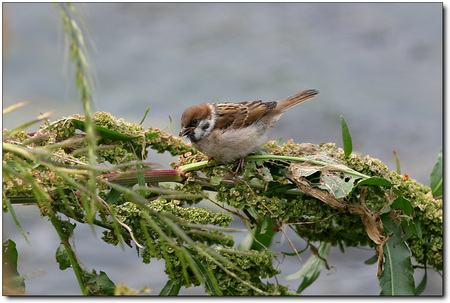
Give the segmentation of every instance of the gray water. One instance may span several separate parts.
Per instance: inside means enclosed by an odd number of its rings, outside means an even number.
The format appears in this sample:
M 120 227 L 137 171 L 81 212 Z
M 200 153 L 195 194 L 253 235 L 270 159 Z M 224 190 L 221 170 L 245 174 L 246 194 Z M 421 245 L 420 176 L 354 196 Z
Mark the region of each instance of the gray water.
M 341 147 L 340 115 L 344 116 L 349 125 L 355 147 L 361 154 L 379 158 L 391 168 L 396 169 L 392 149 L 396 150 L 400 159 L 402 172 L 425 184 L 442 145 L 442 5 L 438 3 L 175 3 L 90 3 L 76 5 L 81 11 L 95 47 L 90 58 L 96 75 L 95 110 L 109 112 L 130 122 L 139 122 L 148 106 L 152 108 L 144 125 L 165 128 L 172 134 L 179 133 L 179 122 L 183 109 L 189 105 L 213 101 L 277 100 L 305 89 L 314 88 L 321 92 L 318 97 L 287 112 L 273 129 L 271 139 L 292 139 L 296 142 L 335 142 Z M 52 119 L 83 112 L 74 88 L 74 79 L 64 54 L 64 38 L 58 12 L 49 4 L 21 3 L 3 4 L 9 38 L 4 45 L 3 68 L 3 107 L 27 100 L 28 106 L 4 117 L 3 128 L 11 128 L 48 111 L 54 111 Z M 9 214 L 3 215 L 3 237 L 15 240 L 19 251 L 19 273 L 29 275 L 26 282 L 28 294 L 80 294 L 73 271 L 59 271 L 54 256 L 59 241 L 49 222 L 40 218 L 37 209 L 29 206 L 17 207 L 19 218 L 31 242 L 30 247 L 17 232 Z M 125 283 L 135 288 L 150 287 L 156 295 L 166 282 L 161 262 L 141 263 L 134 249 L 121 250 L 100 241 L 101 230 L 92 233 L 89 227 L 78 226 L 75 234 L 77 255 L 88 268 L 106 272 L 116 284 Z M 379 293 L 375 266 L 363 265 L 364 261 L 373 255 L 373 251 L 349 247 L 344 254 L 333 248 L 329 261 L 333 268 L 330 272 L 323 272 L 316 283 L 309 287 L 303 294 L 374 295 Z M 283 272 L 278 281 L 296 290 L 300 281 L 285 281 L 284 277 L 299 270 L 303 264 L 295 257 L 288 257 L 279 264 Z M 442 279 L 435 273 L 429 271 L 427 294 L 442 294 Z M 166 164 L 173 160 L 170 156 L 152 155 L 151 160 Z M 183 288 L 181 294 L 203 294 L 202 288 Z M 290 248 L 285 241 L 280 240 L 279 252 Z M 304 243 L 291 235 L 297 247 L 303 247 Z M 416 281 L 420 281 L 423 272 L 418 272 Z

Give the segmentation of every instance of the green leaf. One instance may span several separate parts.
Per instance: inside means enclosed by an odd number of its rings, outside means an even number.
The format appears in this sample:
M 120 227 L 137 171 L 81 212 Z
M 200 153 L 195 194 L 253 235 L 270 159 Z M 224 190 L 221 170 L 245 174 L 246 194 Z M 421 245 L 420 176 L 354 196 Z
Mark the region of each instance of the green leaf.
M 272 229 L 271 227 L 272 223 L 272 219 L 270 217 L 266 217 L 261 224 L 260 231 L 261 234 L 266 234 Z
M 342 241 L 338 241 L 338 245 L 341 252 L 344 253 L 345 253 L 344 243 L 343 245 Z
M 193 259 L 197 267 L 201 273 L 205 278 L 205 283 L 208 289 L 211 291 L 212 295 L 218 296 L 222 296 L 223 294 L 221 290 L 218 285 L 217 281 L 213 273 L 209 267 L 205 267 L 198 259 L 194 257 Z
M 374 256 L 370 258 L 363 262 L 365 263 L 363 264 L 370 265 L 377 263 L 378 259 L 378 257 L 376 253 Z
M 381 289 L 380 295 L 414 295 L 415 288 L 414 281 L 414 273 L 411 261 L 411 253 L 408 246 L 402 239 L 402 229 L 390 218 L 388 214 L 383 214 L 381 217 L 384 227 L 393 234 L 383 247 L 383 253 L 384 257 L 383 270 L 379 277 L 379 281 Z
M 364 240 L 366 236 L 364 235 L 353 232 L 351 230 L 347 232 L 342 231 L 338 231 L 337 234 L 338 236 L 344 238 L 342 239 L 347 239 L 353 242 L 357 242 L 364 241 Z
M 397 152 L 394 150 L 393 151 L 394 157 L 395 159 L 396 167 L 396 171 L 400 176 L 401 172 L 401 168 L 400 163 Z
M 144 115 L 144 116 L 139 124 L 142 125 L 142 124 L 145 120 L 148 113 L 151 107 L 148 107 Z
M 2 257 L 3 279 L 3 295 L 21 295 L 25 294 L 25 278 L 21 277 L 17 269 L 18 253 L 15 242 L 9 239 L 3 242 L 2 251 Z
M 252 246 L 254 241 L 252 233 L 248 233 L 240 243 L 238 244 L 237 249 L 242 251 L 246 251 L 251 249 Z
M 424 271 L 424 275 L 421 281 L 417 287 L 415 288 L 414 293 L 417 296 L 421 294 L 425 289 L 427 284 L 427 271 L 426 262 L 425 264 Z
M 273 181 L 273 178 L 269 168 L 268 168 L 264 166 L 263 166 L 260 173 L 262 178 L 265 182 L 269 182 Z
M 71 267 L 71 262 L 64 245 L 62 244 L 60 244 L 56 252 L 56 260 L 59 264 L 59 266 L 60 270 L 64 270 L 70 267 Z
M 247 213 L 247 216 L 251 219 L 255 226 L 252 230 L 252 232 L 246 235 L 246 237 L 238 244 L 238 249 L 246 251 L 252 249 L 256 250 L 261 251 L 267 248 L 271 245 L 273 238 L 277 231 L 277 228 L 273 227 L 275 223 L 276 225 L 276 221 L 270 217 L 266 217 L 261 221 L 256 221 L 247 210 L 244 209 L 244 213 Z
M 68 221 L 60 221 L 61 230 L 66 238 L 70 238 L 71 237 L 76 226 L 76 223 L 71 223 Z
M 253 242 L 251 246 L 251 249 L 261 251 L 267 248 L 271 245 L 273 238 L 277 231 L 273 227 L 274 224 L 276 224 L 276 221 L 270 217 L 265 217 L 254 230 Z
M 443 193 L 443 166 L 442 153 L 442 149 L 441 149 L 438 155 L 438 159 L 430 175 L 430 186 L 432 190 L 432 193 L 434 197 L 441 196 Z
M 287 191 L 293 188 L 296 188 L 295 184 L 290 183 L 286 184 L 282 184 L 278 182 L 271 181 L 268 184 L 267 190 L 261 193 L 261 195 L 268 196 L 277 195 L 281 195 Z
M 93 294 L 98 295 L 114 295 L 115 284 L 111 281 L 107 275 L 102 271 L 98 274 L 93 270 L 92 276 L 87 282 L 89 288 L 92 292 Z
M 110 192 L 107 195 L 105 202 L 110 205 L 115 204 L 121 196 L 122 194 L 121 192 L 114 188 L 111 188 Z
M 353 148 L 352 145 L 352 140 L 348 126 L 343 116 L 340 116 L 341 121 L 342 133 L 343 142 L 344 148 L 344 153 L 345 157 L 348 157 L 351 153 Z
M 11 204 L 10 200 L 6 195 L 4 191 L 3 202 L 4 202 L 6 206 L 8 211 L 10 212 L 11 216 L 17 227 L 19 231 L 25 239 L 26 240 L 29 245 L 30 243 L 27 236 L 22 227 L 18 219 L 14 209 Z
M 118 140 L 122 141 L 133 140 L 139 138 L 139 136 L 133 136 L 125 134 L 120 133 L 101 126 L 94 125 L 94 127 L 96 131 L 103 139 Z M 75 127 L 75 128 L 80 130 L 85 131 L 86 127 L 86 122 L 84 121 L 79 120 L 75 119 L 71 119 Z
M 223 179 L 223 177 L 219 175 L 217 175 L 210 178 L 210 183 L 213 185 L 219 185 L 220 183 Z
M 391 182 L 383 178 L 379 177 L 373 177 L 360 181 L 357 185 L 357 186 L 366 185 L 374 185 L 381 186 L 392 187 L 393 185 Z
M 404 241 L 407 241 L 412 235 L 416 235 L 417 231 L 417 229 L 414 222 L 411 220 L 402 220 L 401 225 L 402 228 L 404 233 L 402 237 L 403 242 Z
M 391 203 L 390 207 L 393 209 L 399 209 L 403 210 L 406 215 L 411 215 L 413 208 L 410 201 L 406 199 L 401 196 L 399 196 Z
M 303 279 L 298 289 L 297 288 L 297 293 L 300 293 L 309 286 L 319 277 L 320 273 L 325 265 L 325 261 L 322 259 L 327 259 L 329 254 L 331 245 L 328 243 L 321 243 L 318 249 L 318 256 L 314 255 L 311 255 L 302 267 L 300 271 L 286 277 L 286 280 Z
M 181 286 L 181 284 L 173 281 L 174 280 L 168 280 L 166 284 L 159 294 L 159 296 L 177 296 L 179 293 Z
M 392 187 L 394 184 L 383 178 L 377 177 L 370 177 L 370 178 L 359 181 L 352 189 L 348 195 L 348 198 L 350 198 L 358 187 L 366 185 L 367 186 L 379 186 Z

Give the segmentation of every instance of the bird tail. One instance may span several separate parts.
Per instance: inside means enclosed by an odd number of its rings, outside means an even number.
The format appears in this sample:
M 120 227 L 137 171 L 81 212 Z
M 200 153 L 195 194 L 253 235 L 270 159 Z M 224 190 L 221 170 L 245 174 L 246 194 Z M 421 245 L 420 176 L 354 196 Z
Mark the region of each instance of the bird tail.
M 310 89 L 298 93 L 293 95 L 277 101 L 277 105 L 276 110 L 280 112 L 281 113 L 292 107 L 309 100 L 315 97 L 318 93 L 318 91 L 314 89 Z

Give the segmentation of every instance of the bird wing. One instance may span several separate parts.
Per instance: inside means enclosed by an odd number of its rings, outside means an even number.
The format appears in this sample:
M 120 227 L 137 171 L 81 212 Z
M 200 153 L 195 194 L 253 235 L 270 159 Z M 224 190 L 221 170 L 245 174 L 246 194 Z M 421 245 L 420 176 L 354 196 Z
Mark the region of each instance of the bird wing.
M 276 107 L 276 102 L 269 102 L 265 103 L 260 100 L 254 101 L 249 101 L 238 103 L 214 103 L 215 108 L 217 116 L 216 119 L 216 128 L 221 129 L 235 128 L 237 129 L 246 127 L 257 122 L 272 109 Z

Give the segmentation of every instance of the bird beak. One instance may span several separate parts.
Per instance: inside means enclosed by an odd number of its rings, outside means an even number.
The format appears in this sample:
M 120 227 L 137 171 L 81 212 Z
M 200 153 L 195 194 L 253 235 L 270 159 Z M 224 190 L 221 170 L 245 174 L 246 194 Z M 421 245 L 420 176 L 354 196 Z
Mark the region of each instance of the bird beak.
M 194 127 L 186 127 L 182 128 L 182 129 L 179 134 L 180 137 L 182 137 L 189 134 L 191 132 L 196 128 Z

